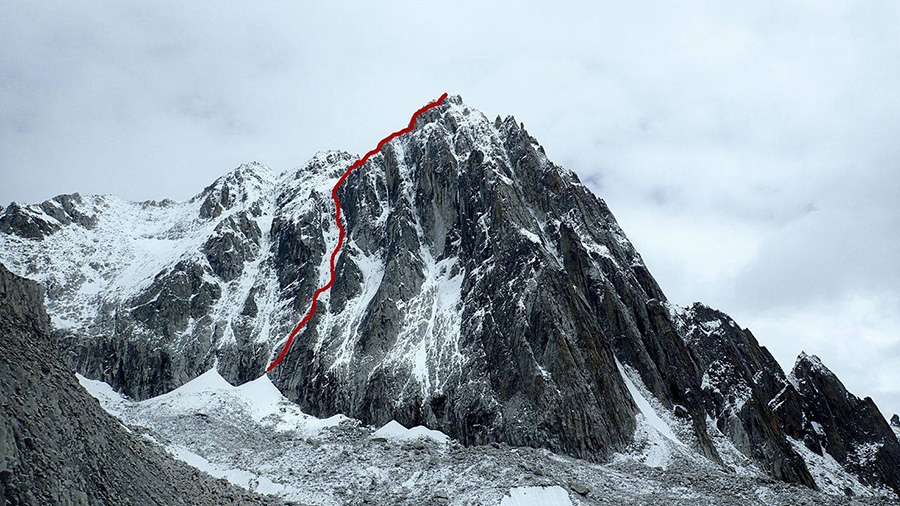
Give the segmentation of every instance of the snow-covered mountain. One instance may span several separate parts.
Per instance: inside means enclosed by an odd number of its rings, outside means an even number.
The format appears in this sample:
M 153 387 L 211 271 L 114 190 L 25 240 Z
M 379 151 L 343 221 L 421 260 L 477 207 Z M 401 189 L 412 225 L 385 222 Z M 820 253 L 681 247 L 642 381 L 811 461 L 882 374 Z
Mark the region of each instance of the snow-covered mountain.
M 778 480 L 839 493 L 900 492 L 900 442 L 871 400 L 854 397 L 815 357 L 801 356 L 790 376 L 783 373 L 769 352 L 728 316 L 700 304 L 684 309 L 669 303 L 604 202 L 582 185 L 574 174 L 550 162 L 535 139 L 513 118 L 490 120 L 455 97 L 420 117 L 413 132 L 391 141 L 348 179 L 339 192 L 348 236 L 337 263 L 335 286 L 321 298 L 318 311 L 269 378 L 286 398 L 314 417 L 344 416 L 378 427 L 391 421 L 441 431 L 466 446 L 494 443 L 537 448 L 592 461 L 608 461 L 614 454 L 629 451 L 651 431 L 669 444 L 736 473 L 765 473 Z M 0 263 L 45 285 L 55 335 L 68 362 L 85 377 L 101 380 L 138 401 L 166 394 L 212 370 L 235 386 L 257 380 L 328 275 L 328 254 L 338 238 L 330 189 L 355 157 L 343 152 L 320 153 L 301 168 L 279 175 L 256 163 L 238 167 L 187 202 L 127 202 L 109 196 L 61 196 L 38 205 L 11 204 L 0 215 Z

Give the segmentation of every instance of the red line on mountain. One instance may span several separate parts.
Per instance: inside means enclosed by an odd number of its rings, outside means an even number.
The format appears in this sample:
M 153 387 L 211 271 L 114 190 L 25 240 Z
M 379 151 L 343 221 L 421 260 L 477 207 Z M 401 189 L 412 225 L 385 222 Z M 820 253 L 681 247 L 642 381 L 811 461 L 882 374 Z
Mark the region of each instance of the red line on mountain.
M 330 276 L 328 282 L 314 292 L 310 308 L 308 312 L 293 329 L 289 335 L 277 358 L 267 367 L 266 372 L 270 371 L 282 361 L 288 352 L 297 334 L 312 318 L 317 308 L 318 299 L 321 294 L 327 291 L 333 286 L 335 278 L 335 267 L 336 257 L 342 247 L 345 236 L 345 230 L 341 222 L 341 204 L 337 192 L 340 187 L 354 170 L 362 166 L 372 156 L 379 152 L 385 144 L 398 137 L 413 130 L 417 118 L 425 112 L 442 104 L 447 97 L 447 93 L 443 93 L 436 101 L 432 102 L 416 111 L 412 116 L 408 126 L 387 136 L 378 143 L 376 148 L 368 152 L 362 157 L 349 166 L 334 186 L 332 190 L 332 197 L 335 203 L 335 219 L 339 232 L 338 241 L 330 256 Z

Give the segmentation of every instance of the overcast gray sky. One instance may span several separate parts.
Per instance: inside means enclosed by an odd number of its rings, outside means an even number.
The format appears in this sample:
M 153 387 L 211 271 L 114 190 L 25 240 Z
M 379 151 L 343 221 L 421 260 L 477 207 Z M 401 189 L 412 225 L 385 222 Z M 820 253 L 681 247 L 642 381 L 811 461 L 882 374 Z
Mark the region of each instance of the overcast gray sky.
M 220 175 L 243 162 L 257 160 L 280 171 L 300 165 L 319 149 L 343 149 L 360 154 L 407 121 L 410 113 L 447 90 L 490 116 L 514 114 L 544 146 L 552 160 L 573 170 L 608 203 L 671 299 L 683 305 L 698 299 L 727 312 L 749 328 L 788 370 L 800 349 L 820 356 L 857 395 L 872 395 L 887 416 L 900 410 L 900 6 L 895 2 L 762 1 L 758 2 L 521 2 L 513 6 L 485 6 L 481 1 L 360 3 L 314 7 L 295 2 L 82 2 L 2 2 L 0 17 L 0 202 L 38 202 L 64 192 L 107 193 L 131 199 L 187 199 Z

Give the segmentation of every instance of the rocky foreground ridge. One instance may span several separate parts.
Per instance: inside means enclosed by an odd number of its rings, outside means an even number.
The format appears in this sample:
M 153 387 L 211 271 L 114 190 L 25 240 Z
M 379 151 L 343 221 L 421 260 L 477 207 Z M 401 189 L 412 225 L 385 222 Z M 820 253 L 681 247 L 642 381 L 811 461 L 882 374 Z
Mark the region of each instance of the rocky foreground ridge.
M 129 432 L 103 409 L 77 382 L 73 372 L 65 366 L 49 334 L 49 320 L 42 304 L 43 290 L 37 283 L 15 276 L 0 263 L 0 403 L 3 409 L 0 419 L 0 498 L 9 506 L 63 504 L 74 505 L 115 504 L 273 505 L 281 502 L 248 493 L 221 480 L 215 480 L 203 473 L 166 455 L 159 447 Z
M 452 96 L 420 118 L 413 132 L 391 142 L 349 178 L 339 192 L 349 238 L 338 260 L 335 287 L 321 299 L 318 312 L 271 377 L 285 395 L 320 418 L 340 413 L 377 426 L 392 420 L 442 430 L 466 445 L 500 442 L 600 461 L 631 446 L 643 412 L 627 388 L 630 381 L 646 391 L 659 414 L 693 451 L 728 470 L 752 466 L 778 480 L 814 488 L 831 488 L 823 468 L 834 465 L 869 489 L 900 492 L 900 442 L 871 400 L 855 397 L 814 357 L 803 355 L 787 376 L 751 333 L 723 314 L 699 303 L 684 309 L 669 303 L 604 202 L 580 183 L 576 175 L 550 162 L 541 147 L 513 117 L 491 120 Z M 109 196 L 61 196 L 39 205 L 10 205 L 0 215 L 0 259 L 16 273 L 39 281 L 45 286 L 54 335 L 66 360 L 86 377 L 103 380 L 133 398 L 144 399 L 170 391 L 213 367 L 235 385 L 258 377 L 327 274 L 326 256 L 337 239 L 330 189 L 354 156 L 328 151 L 296 170 L 278 176 L 260 164 L 244 165 L 214 182 L 189 202 L 126 202 Z

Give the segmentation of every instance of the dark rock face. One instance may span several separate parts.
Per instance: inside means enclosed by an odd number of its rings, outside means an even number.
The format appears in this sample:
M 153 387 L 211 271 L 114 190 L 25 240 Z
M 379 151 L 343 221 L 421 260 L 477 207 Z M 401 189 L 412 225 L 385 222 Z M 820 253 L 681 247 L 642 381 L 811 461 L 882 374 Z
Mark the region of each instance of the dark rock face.
M 3 407 L 0 423 L 0 496 L 7 505 L 88 504 L 276 504 L 274 500 L 258 497 L 233 487 L 223 480 L 216 480 L 168 456 L 159 448 L 129 433 L 78 385 L 72 372 L 64 366 L 49 336 L 47 315 L 42 305 L 42 288 L 35 283 L 15 276 L 0 263 L 0 403 Z
M 787 384 L 786 378 L 772 355 L 760 345 L 749 330 L 742 329 L 727 315 L 700 304 L 695 304 L 682 315 L 681 326 L 685 334 L 685 339 L 697 358 L 701 369 L 701 395 L 705 414 L 713 420 L 718 430 L 727 436 L 740 451 L 757 462 L 773 476 L 784 481 L 800 483 L 815 488 L 814 482 L 803 460 L 790 445 L 775 415 L 770 408 L 770 402 Z
M 542 448 L 598 460 L 631 444 L 638 423 L 637 410 L 616 362 L 651 394 L 662 414 L 682 424 L 691 447 L 715 462 L 724 463 L 718 442 L 723 440 L 774 478 L 815 488 L 813 477 L 791 439 L 810 441 L 807 394 L 797 392 L 766 349 L 725 315 L 699 304 L 685 310 L 671 305 L 606 206 L 570 172 L 549 162 L 542 148 L 513 117 L 491 121 L 453 97 L 421 117 L 412 132 L 389 143 L 351 176 L 338 191 L 347 241 L 336 259 L 334 284 L 280 366 L 270 374 L 283 393 L 313 415 L 345 414 L 375 425 L 394 419 L 408 426 L 422 424 L 445 432 L 467 444 L 498 442 Z M 78 245 L 75 255 L 107 257 L 86 261 L 96 275 L 77 262 L 61 262 L 72 270 L 63 277 L 42 274 L 40 242 L 12 241 L 9 256 L 22 271 L 46 280 L 51 306 L 70 323 L 56 333 L 67 360 L 85 375 L 106 381 L 137 399 L 167 392 L 215 365 L 228 382 L 241 383 L 260 375 L 288 332 L 307 311 L 313 294 L 328 278 L 328 258 L 337 240 L 331 188 L 355 158 L 343 152 L 317 154 L 305 167 L 277 178 L 257 163 L 241 167 L 214 182 L 190 202 L 143 205 L 137 219 L 127 203 L 108 202 L 96 221 L 97 241 L 132 245 L 109 253 L 98 245 Z M 17 210 L 6 209 L 0 223 L 23 222 Z M 878 484 L 896 480 L 883 463 Z M 141 258 L 142 252 L 166 252 L 163 257 Z M 134 222 L 113 226 L 123 215 Z
M 223 212 L 242 204 L 247 204 L 256 217 L 262 211 L 253 200 L 247 189 L 259 184 L 259 175 L 256 171 L 263 167 L 256 162 L 239 166 L 236 170 L 235 170 L 217 180 L 192 200 L 200 202 L 199 218 L 212 219 L 221 216 Z
M 900 445 L 895 434 L 871 399 L 867 397 L 862 399 L 848 392 L 838 378 L 822 364 L 818 358 L 804 353 L 797 360 L 791 374 L 791 383 L 779 397 L 781 403 L 776 411 L 788 431 L 795 439 L 802 440 L 805 446 L 817 454 L 827 453 L 865 484 L 891 488 L 900 496 Z
M 215 234 L 208 239 L 202 248 L 212 270 L 218 277 L 227 282 L 236 279 L 243 271 L 244 263 L 252 259 L 257 254 L 260 243 L 261 232 L 256 222 L 249 219 L 247 213 L 242 211 L 220 222 L 215 229 Z
M 891 428 L 900 443 L 900 416 L 894 414 L 891 419 L 890 424 Z
M 575 201 L 595 210 L 600 202 L 583 187 L 573 188 L 571 176 L 550 165 L 534 147 L 519 144 L 532 141 L 512 120 L 506 128 L 519 138 L 512 153 L 501 143 L 492 144 L 493 154 L 471 149 L 471 133 L 463 130 L 452 145 L 453 115 L 431 118 L 432 123 L 399 148 L 391 147 L 349 179 L 340 194 L 350 240 L 350 252 L 340 258 L 328 312 L 347 314 L 358 303 L 367 282 L 362 257 L 383 257 L 381 280 L 362 311 L 351 315 L 359 329 L 345 350 L 338 339 L 327 339 L 342 329 L 324 325 L 317 315 L 284 364 L 272 373 L 285 392 L 316 414 L 342 412 L 376 425 L 394 419 L 408 425 L 424 424 L 444 430 L 469 444 L 503 441 L 518 445 L 542 446 L 567 453 L 596 458 L 627 445 L 634 431 L 634 407 L 616 369 L 611 343 L 581 288 L 571 286 L 561 265 L 546 246 L 532 240 L 529 234 L 541 234 L 537 221 L 559 220 Z M 299 309 L 307 305 L 326 244 L 303 239 L 321 237 L 322 219 L 316 206 L 291 220 L 276 217 L 273 233 L 277 247 L 275 261 L 282 287 L 297 286 Z M 529 210 L 529 201 L 543 193 L 542 180 L 568 192 Z M 403 359 L 404 350 L 418 349 L 423 361 L 420 371 Z M 574 257 L 584 253 L 581 245 L 573 244 L 560 254 Z M 523 174 L 514 182 L 509 156 Z M 525 296 L 509 297 L 509 288 L 518 285 Z M 322 173 L 329 160 L 307 170 Z M 353 357 L 341 368 L 340 353 Z M 411 312 L 421 312 L 423 319 L 412 320 Z M 349 156 L 335 155 L 336 160 L 350 162 Z
M 152 285 L 140 296 L 129 302 L 131 316 L 166 339 L 171 340 L 180 332 L 186 330 L 189 321 L 193 318 L 199 318 L 207 314 L 213 302 L 222 295 L 219 286 L 206 280 L 203 266 L 196 263 L 181 261 L 170 270 L 157 276 Z

